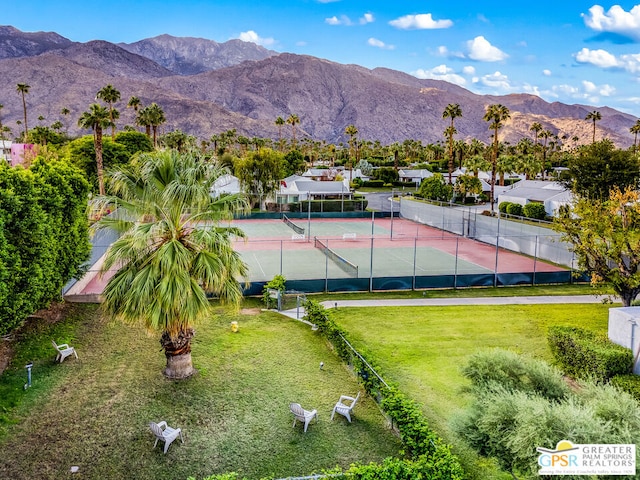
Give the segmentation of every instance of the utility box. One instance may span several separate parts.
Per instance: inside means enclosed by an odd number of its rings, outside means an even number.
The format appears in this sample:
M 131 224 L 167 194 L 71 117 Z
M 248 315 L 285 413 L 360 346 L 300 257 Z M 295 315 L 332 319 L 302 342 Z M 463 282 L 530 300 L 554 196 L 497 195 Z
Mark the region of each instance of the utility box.
M 640 374 L 640 364 L 639 360 L 640 346 L 640 307 L 621 307 L 609 309 L 608 332 L 608 336 L 611 341 L 621 346 L 631 349 L 634 357 L 634 365 L 633 374 Z

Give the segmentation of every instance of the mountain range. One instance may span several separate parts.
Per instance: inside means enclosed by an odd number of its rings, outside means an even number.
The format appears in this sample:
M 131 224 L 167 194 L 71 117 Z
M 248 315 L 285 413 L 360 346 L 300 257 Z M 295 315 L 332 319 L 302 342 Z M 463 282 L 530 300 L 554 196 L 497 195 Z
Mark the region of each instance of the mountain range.
M 179 129 L 202 140 L 231 129 L 244 136 L 278 138 L 280 132 L 274 121 L 279 116 L 286 120 L 292 113 L 300 117 L 295 136 L 334 143 L 347 142 L 346 125 L 356 125 L 358 138 L 387 144 L 411 139 L 429 143 L 444 141 L 443 133 L 450 122 L 441 116 L 447 104 L 459 104 L 463 115 L 455 120 L 456 138 L 467 140 L 474 138 L 490 144 L 492 132 L 483 118 L 487 104 L 501 103 L 510 109 L 511 117 L 500 132 L 500 139 L 515 143 L 522 137 L 532 137 L 530 126 L 536 121 L 571 145 L 574 137 L 582 144 L 591 142 L 594 124 L 584 117 L 596 109 L 603 118 L 597 123 L 596 138 L 610 138 L 619 147 L 631 146 L 635 139 L 628 129 L 636 123 L 636 117 L 610 108 L 547 102 L 539 97 L 526 94 L 499 96 L 479 95 L 445 81 L 420 79 L 405 73 L 385 68 L 368 69 L 357 65 L 346 65 L 310 56 L 279 53 L 248 42 L 236 40 L 220 43 L 208 39 L 164 35 L 128 44 L 114 44 L 106 41 L 74 42 L 52 32 L 23 32 L 11 26 L 0 26 L 0 76 L 6 80 L 0 84 L 0 122 L 18 133 L 24 127 L 15 123 L 23 120 L 22 96 L 15 88 L 21 82 L 30 86 L 26 99 L 29 128 L 61 121 L 71 135 L 90 133 L 77 128 L 77 120 L 95 99 L 97 91 L 109 83 L 121 92 L 121 99 L 115 106 L 121 113 L 118 126 L 133 125 L 135 112 L 125 106 L 131 96 L 138 96 L 144 106 L 156 101 L 163 109 L 167 120 L 163 131 Z M 282 137 L 291 137 L 291 126 L 285 125 L 281 131 Z M 71 111 L 66 117 L 60 113 L 64 107 Z

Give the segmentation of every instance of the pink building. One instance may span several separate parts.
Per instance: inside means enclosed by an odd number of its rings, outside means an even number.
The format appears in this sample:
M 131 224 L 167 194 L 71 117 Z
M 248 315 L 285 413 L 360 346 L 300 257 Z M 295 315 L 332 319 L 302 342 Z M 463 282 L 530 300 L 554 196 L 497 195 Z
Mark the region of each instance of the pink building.
M 29 165 L 35 156 L 35 146 L 32 144 L 21 144 L 13 143 L 11 146 L 11 159 L 10 164 L 11 166 L 24 165 Z

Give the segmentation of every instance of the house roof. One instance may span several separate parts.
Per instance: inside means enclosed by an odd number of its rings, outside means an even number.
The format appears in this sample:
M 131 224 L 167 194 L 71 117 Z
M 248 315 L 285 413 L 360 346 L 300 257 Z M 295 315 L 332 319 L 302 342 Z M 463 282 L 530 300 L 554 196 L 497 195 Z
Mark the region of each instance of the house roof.
M 562 193 L 567 191 L 567 188 L 558 182 L 554 182 L 533 180 L 523 180 L 516 183 L 513 188 L 503 193 L 501 196 L 515 198 L 521 198 L 533 201 L 543 202 Z

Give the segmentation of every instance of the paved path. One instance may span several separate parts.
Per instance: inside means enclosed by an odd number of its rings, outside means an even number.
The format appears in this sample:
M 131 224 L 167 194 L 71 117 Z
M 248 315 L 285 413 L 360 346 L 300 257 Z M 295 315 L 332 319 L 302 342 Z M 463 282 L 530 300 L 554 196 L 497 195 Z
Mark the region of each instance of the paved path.
M 402 299 L 375 299 L 325 301 L 320 303 L 327 309 L 349 307 L 424 306 L 444 306 L 467 305 L 517 305 L 540 304 L 569 304 L 602 303 L 602 298 L 594 295 L 577 295 L 573 296 L 532 296 L 510 297 L 484 297 L 462 298 L 424 298 Z M 305 313 L 303 307 L 280 311 L 281 314 L 296 319 L 301 319 Z

